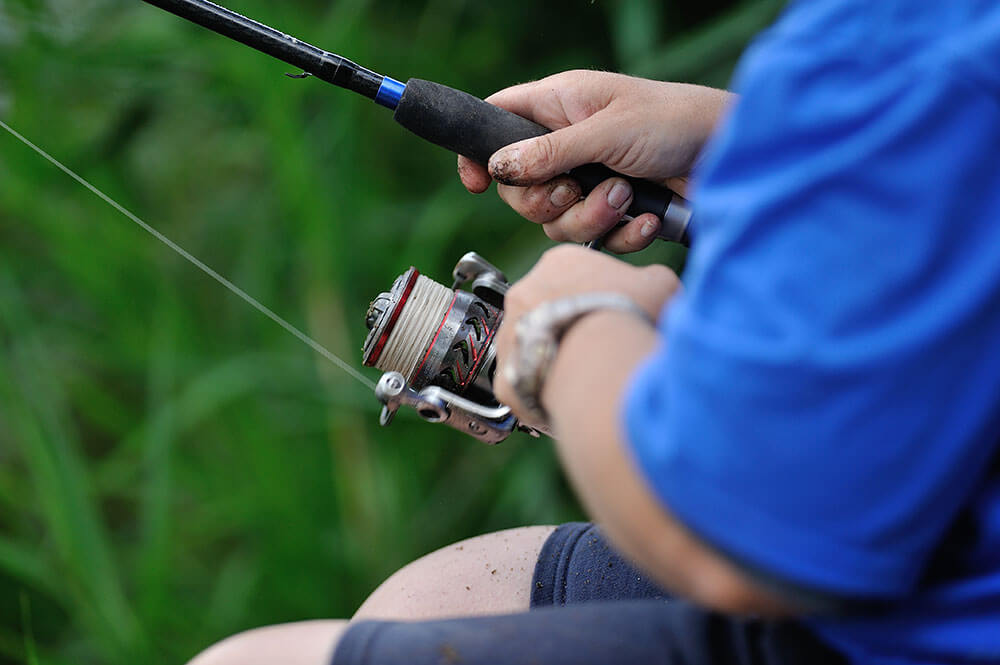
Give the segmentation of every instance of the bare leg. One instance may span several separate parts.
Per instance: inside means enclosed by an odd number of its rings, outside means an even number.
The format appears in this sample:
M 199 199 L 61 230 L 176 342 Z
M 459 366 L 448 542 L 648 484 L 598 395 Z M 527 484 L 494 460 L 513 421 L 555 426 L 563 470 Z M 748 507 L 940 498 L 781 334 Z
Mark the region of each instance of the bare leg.
M 533 572 L 542 545 L 556 527 L 542 526 L 518 528 L 468 539 L 424 556 L 402 568 L 377 588 L 356 613 L 354 619 L 413 620 L 508 613 L 528 610 Z M 198 655 L 189 665 L 324 665 L 328 664 L 341 635 L 349 625 L 347 621 L 329 620 L 303 622 L 264 627 L 235 635 L 220 642 Z
M 347 621 L 329 620 L 325 621 L 308 621 L 264 627 L 237 634 L 214 645 L 197 656 L 189 665 L 274 665 L 278 663 L 285 665 L 325 665 L 329 662 L 341 635 L 348 625 Z
M 376 589 L 355 614 L 354 619 L 414 620 L 495 614 L 524 611 L 529 608 L 531 582 L 536 561 L 542 546 L 555 527 L 537 526 L 512 529 L 476 537 L 443 548 L 414 561 L 398 571 Z

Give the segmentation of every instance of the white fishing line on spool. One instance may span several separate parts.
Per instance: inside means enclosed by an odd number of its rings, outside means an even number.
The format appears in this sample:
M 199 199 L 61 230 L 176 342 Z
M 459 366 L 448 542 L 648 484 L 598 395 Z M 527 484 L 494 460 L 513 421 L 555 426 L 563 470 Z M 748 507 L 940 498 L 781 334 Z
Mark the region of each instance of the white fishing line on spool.
M 409 297 L 405 302 L 398 318 L 375 365 L 379 369 L 385 371 L 397 371 L 403 374 L 409 381 L 433 340 L 447 313 L 455 294 L 452 290 L 420 274 Z

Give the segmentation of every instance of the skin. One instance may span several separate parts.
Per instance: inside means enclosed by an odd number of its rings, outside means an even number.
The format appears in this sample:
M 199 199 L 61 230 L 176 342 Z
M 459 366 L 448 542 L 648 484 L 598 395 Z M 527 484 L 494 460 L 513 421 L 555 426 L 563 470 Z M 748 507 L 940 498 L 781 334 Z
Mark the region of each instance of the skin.
M 574 71 L 504 90 L 487 100 L 555 130 L 551 134 L 509 146 L 492 157 L 488 169 L 460 157 L 458 167 L 462 182 L 472 193 L 484 192 L 495 178 L 501 198 L 526 219 L 539 224 L 552 240 L 582 242 L 599 238 L 621 221 L 633 195 L 625 180 L 606 180 L 584 199 L 577 183 L 563 174 L 578 165 L 599 161 L 624 174 L 659 181 L 682 193 L 696 158 L 733 98 L 728 93 L 698 86 L 655 82 L 602 72 Z M 619 426 L 620 402 L 631 373 L 661 343 L 655 328 L 631 315 L 608 311 L 587 315 L 565 334 L 541 395 L 554 431 L 560 458 L 586 508 L 620 550 L 671 591 L 725 612 L 775 615 L 796 613 L 796 609 L 757 584 L 695 537 L 655 498 L 631 460 Z M 414 620 L 526 611 L 535 560 L 553 527 L 527 527 L 474 538 L 433 552 L 401 569 L 374 591 L 352 619 Z M 495 394 L 521 415 L 525 411 L 503 377 L 517 319 L 543 302 L 582 292 L 615 291 L 630 297 L 655 319 L 680 287 L 678 277 L 663 266 L 634 267 L 609 256 L 573 245 L 552 248 L 506 296 L 504 324 L 497 335 L 498 366 Z M 332 620 L 293 623 L 247 631 L 215 644 L 191 661 L 193 665 L 326 665 L 349 622 Z M 654 239 L 660 223 L 651 215 L 640 216 L 613 232 L 604 245 L 614 252 L 642 250 Z
M 732 613 L 779 615 L 794 612 L 781 598 L 765 590 L 693 535 L 656 499 L 633 463 L 620 424 L 621 398 L 633 372 L 661 341 L 655 327 L 628 313 L 605 311 L 586 316 L 565 334 L 542 391 L 542 403 L 549 416 L 560 458 L 589 514 L 600 523 L 617 548 L 665 587 L 709 607 Z M 499 364 L 494 385 L 497 397 L 521 415 L 527 412 L 505 378 L 506 359 L 512 357 L 515 321 L 542 303 L 560 297 L 596 291 L 615 291 L 634 299 L 654 320 L 681 285 L 675 274 L 663 266 L 634 267 L 615 258 L 574 245 L 563 245 L 546 252 L 532 270 L 511 288 L 505 299 L 505 322 L 496 340 Z
M 631 201 L 631 187 L 622 179 L 607 180 L 582 200 L 579 184 L 563 174 L 575 166 L 598 161 L 623 174 L 659 182 L 683 194 L 695 160 L 734 97 L 727 92 L 696 85 L 658 82 L 604 72 L 578 70 L 561 73 L 541 80 L 508 88 L 493 95 L 486 100 L 555 130 L 548 135 L 513 144 L 493 155 L 487 169 L 461 156 L 458 161 L 459 178 L 471 193 L 485 192 L 495 178 L 499 196 L 527 220 L 540 224 L 546 234 L 555 241 L 584 242 L 599 238 L 620 222 Z M 661 223 L 652 214 L 639 216 L 608 236 L 605 248 L 620 253 L 642 250 L 653 241 Z
M 461 616 L 479 616 L 526 611 L 529 605 L 533 569 L 542 546 L 555 527 L 535 526 L 512 529 L 468 539 L 433 552 L 405 566 L 380 585 L 359 608 L 352 621 L 370 619 L 413 621 Z M 232 636 L 212 646 L 190 661 L 190 665 L 327 665 L 349 621 L 326 620 L 291 623 L 255 629 Z
M 501 91 L 488 100 L 555 130 L 550 134 L 511 145 L 492 156 L 487 170 L 462 157 L 457 165 L 462 182 L 472 192 L 482 192 L 496 178 L 500 197 L 525 218 L 541 224 L 550 239 L 584 241 L 600 237 L 618 223 L 632 198 L 611 195 L 628 184 L 619 178 L 604 182 L 583 200 L 554 201 L 553 193 L 576 184 L 562 174 L 581 163 L 600 162 L 620 172 L 677 187 L 685 181 L 699 153 L 733 98 L 727 93 L 697 86 L 657 82 L 602 72 L 572 71 Z M 546 381 L 541 400 L 550 418 L 561 460 L 590 514 L 601 524 L 617 547 L 667 588 L 713 608 L 736 613 L 785 614 L 794 611 L 781 598 L 765 590 L 691 534 L 653 495 L 631 460 L 619 426 L 620 401 L 632 373 L 660 341 L 654 328 L 632 316 L 607 312 L 586 317 L 566 334 Z M 497 397 L 521 416 L 527 413 L 505 379 L 507 359 L 513 356 L 513 330 L 520 317 L 544 302 L 580 293 L 615 290 L 640 304 L 654 320 L 679 287 L 677 277 L 661 266 L 636 267 L 579 247 L 563 246 L 547 252 L 531 271 L 511 288 L 505 300 L 505 319 L 497 338 L 498 372 L 494 386 Z M 610 235 L 605 246 L 618 251 L 638 250 L 650 243 L 659 227 L 651 215 L 641 215 Z
M 188 665 L 273 665 L 278 662 L 284 665 L 319 665 L 328 663 L 336 644 L 348 625 L 347 621 L 327 620 L 323 621 L 308 621 L 270 626 L 243 632 L 219 642 L 196 656 Z
M 352 619 L 412 620 L 500 614 L 524 611 L 529 608 L 532 573 L 543 544 L 555 528 L 551 526 L 536 526 L 512 529 L 468 539 L 441 549 L 411 563 L 387 579 L 362 605 Z M 450 581 L 442 584 L 442 577 Z

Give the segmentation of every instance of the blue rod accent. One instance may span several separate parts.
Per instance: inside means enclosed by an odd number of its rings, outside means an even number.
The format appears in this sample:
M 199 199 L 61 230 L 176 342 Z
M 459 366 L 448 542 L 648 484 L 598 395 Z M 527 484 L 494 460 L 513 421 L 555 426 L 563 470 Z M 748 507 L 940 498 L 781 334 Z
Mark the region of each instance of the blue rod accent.
M 395 110 L 405 89 L 406 85 L 388 76 L 385 76 L 377 93 L 375 98 L 375 102 L 391 110 Z

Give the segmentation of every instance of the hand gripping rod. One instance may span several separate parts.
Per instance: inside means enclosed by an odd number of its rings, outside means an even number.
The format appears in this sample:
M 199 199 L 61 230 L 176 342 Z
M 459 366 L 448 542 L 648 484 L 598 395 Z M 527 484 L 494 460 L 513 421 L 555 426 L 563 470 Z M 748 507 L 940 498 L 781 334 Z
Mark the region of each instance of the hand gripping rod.
M 549 129 L 459 90 L 437 83 L 420 79 L 409 79 L 406 84 L 364 68 L 345 58 L 318 48 L 207 0 L 143 0 L 149 3 L 292 65 L 320 79 L 363 95 L 394 112 L 394 119 L 402 126 L 426 140 L 485 165 L 496 151 L 510 144 L 547 133 Z M 660 238 L 688 245 L 691 210 L 689 202 L 668 189 L 651 182 L 622 175 L 600 164 L 588 164 L 569 171 L 587 193 L 609 177 L 620 177 L 629 181 L 634 189 L 633 201 L 626 214 L 633 217 L 650 211 L 662 220 Z

